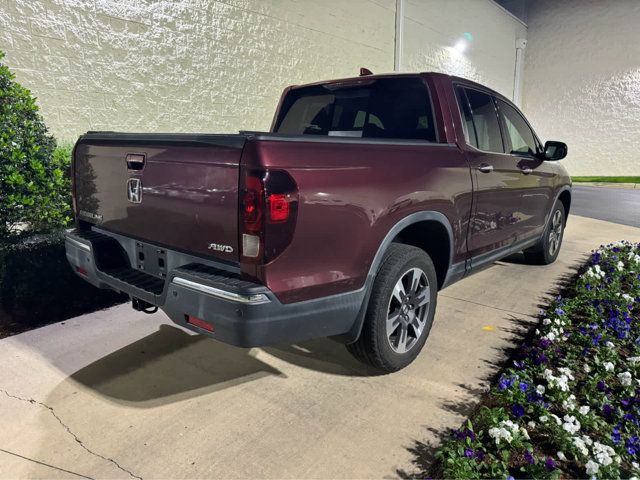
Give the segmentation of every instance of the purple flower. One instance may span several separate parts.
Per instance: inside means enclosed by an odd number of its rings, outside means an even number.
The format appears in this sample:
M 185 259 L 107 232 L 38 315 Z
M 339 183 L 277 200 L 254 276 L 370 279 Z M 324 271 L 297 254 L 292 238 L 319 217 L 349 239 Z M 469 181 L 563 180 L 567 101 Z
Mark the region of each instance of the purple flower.
M 606 385 L 604 381 L 599 381 L 597 384 L 597 390 L 601 392 L 604 392 L 606 388 Z
M 524 457 L 527 463 L 531 465 L 535 464 L 535 459 L 531 452 L 527 450 L 525 450 L 524 453 Z
M 464 453 L 465 455 L 465 457 L 470 458 L 474 457 L 475 452 L 474 451 L 474 450 L 470 448 L 466 448 Z
M 529 384 L 525 382 L 521 382 L 519 385 L 519 387 L 520 391 L 525 392 L 526 392 L 529 387 Z
M 563 309 L 561 308 L 556 308 L 555 310 L 555 314 L 559 316 L 561 316 L 565 315 L 565 313 Z
M 640 453 L 640 437 L 637 436 L 639 435 L 634 435 L 628 439 L 625 443 L 625 447 L 627 451 L 630 455 L 634 455 L 634 456 Z
M 612 441 L 615 445 L 619 444 L 621 439 L 620 436 L 620 423 L 613 428 L 611 437 Z
M 522 417 L 524 415 L 525 411 L 523 406 L 519 404 L 514 404 L 512 407 L 512 412 L 515 417 L 518 418 Z
M 555 462 L 552 457 L 548 457 L 545 461 L 545 467 L 548 471 L 552 471 L 555 470 L 556 466 Z
M 507 377 L 504 376 L 504 375 L 500 377 L 498 384 L 500 390 L 505 390 L 509 388 L 514 384 L 517 379 L 517 376 Z
M 604 416 L 608 418 L 612 416 L 614 411 L 612 406 L 610 404 L 606 404 L 604 405 L 603 405 L 602 409 Z
M 453 432 L 453 436 L 458 440 L 464 440 L 468 438 L 474 441 L 476 437 L 474 432 L 468 429 L 464 428 L 459 428 L 461 429 L 455 430 Z

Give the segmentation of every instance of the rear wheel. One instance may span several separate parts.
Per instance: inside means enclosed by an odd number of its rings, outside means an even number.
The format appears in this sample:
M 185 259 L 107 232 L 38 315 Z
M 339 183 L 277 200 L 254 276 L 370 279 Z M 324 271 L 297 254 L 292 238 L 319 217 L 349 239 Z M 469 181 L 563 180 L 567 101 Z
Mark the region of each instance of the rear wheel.
M 347 346 L 348 350 L 358 359 L 383 371 L 390 372 L 400 370 L 412 362 L 420 352 L 429 334 L 435 313 L 437 292 L 437 279 L 434 266 L 429 256 L 421 249 L 407 245 L 394 243 L 389 248 L 375 279 L 361 335 L 355 343 Z
M 565 212 L 563 202 L 557 201 L 552 211 L 550 220 L 540 241 L 536 246 L 524 251 L 525 258 L 529 263 L 534 264 L 545 265 L 553 263 L 556 259 L 559 253 L 563 238 L 565 223 Z

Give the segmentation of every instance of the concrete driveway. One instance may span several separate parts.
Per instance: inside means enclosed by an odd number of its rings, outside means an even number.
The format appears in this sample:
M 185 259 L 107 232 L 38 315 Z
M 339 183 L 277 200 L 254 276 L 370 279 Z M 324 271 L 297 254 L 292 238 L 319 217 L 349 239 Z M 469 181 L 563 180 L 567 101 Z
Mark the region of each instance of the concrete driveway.
M 398 471 L 413 471 L 415 453 L 435 441 L 446 428 L 457 426 L 477 401 L 486 381 L 505 358 L 504 353 L 538 312 L 537 306 L 587 252 L 602 243 L 623 239 L 640 240 L 640 229 L 573 216 L 569 223 L 560 259 L 550 267 L 525 266 L 514 256 L 441 292 L 434 328 L 422 354 L 408 369 L 392 375 L 374 376 L 350 358 L 342 346 L 325 339 L 298 345 L 249 350 L 234 348 L 186 332 L 170 324 L 163 314 L 147 315 L 135 312 L 126 305 L 59 323 L 0 341 L 0 477 L 25 478 L 75 478 L 79 476 L 107 478 L 198 477 L 237 478 L 374 478 L 398 476 Z

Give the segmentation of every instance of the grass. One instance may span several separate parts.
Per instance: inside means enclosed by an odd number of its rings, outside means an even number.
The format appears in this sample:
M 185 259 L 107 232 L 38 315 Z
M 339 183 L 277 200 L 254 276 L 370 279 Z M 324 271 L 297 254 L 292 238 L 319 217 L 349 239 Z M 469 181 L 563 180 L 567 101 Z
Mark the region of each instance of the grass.
M 586 182 L 607 183 L 640 183 L 640 176 L 572 176 L 573 182 L 580 183 Z

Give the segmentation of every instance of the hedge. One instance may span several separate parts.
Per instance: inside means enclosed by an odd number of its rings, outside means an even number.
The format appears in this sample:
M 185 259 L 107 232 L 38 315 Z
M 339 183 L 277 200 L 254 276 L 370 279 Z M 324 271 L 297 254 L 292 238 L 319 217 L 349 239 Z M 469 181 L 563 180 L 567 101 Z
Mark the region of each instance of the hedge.
M 98 289 L 78 277 L 71 269 L 66 259 L 63 235 L 59 233 L 31 236 L 8 243 L 0 243 L 0 336 L 8 335 L 72 317 L 127 301 L 127 296 L 111 291 Z

